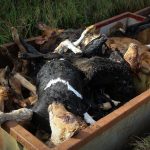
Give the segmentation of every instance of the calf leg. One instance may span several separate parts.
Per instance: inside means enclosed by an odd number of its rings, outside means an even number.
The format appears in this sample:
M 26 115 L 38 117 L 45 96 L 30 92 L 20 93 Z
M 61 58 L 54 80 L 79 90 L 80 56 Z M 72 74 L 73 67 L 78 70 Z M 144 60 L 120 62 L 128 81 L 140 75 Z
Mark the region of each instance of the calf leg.
M 14 76 L 15 79 L 19 79 L 17 80 L 20 81 L 21 85 L 23 86 L 30 91 L 35 95 L 36 95 L 36 87 L 26 79 L 20 74 L 19 73 L 15 73 Z
M 76 41 L 72 43 L 76 46 L 80 46 L 79 45 L 85 37 L 87 33 L 93 29 L 95 29 L 95 27 L 96 26 L 92 25 L 88 27 L 82 32 L 82 33 L 80 37 L 77 41 Z
M 18 58 L 23 59 L 35 59 L 42 58 L 46 60 L 56 59 L 57 58 L 58 59 L 62 57 L 64 57 L 58 53 L 54 53 L 40 54 L 36 54 L 24 52 L 22 54 L 22 52 L 18 54 Z
M 67 51 L 69 49 L 76 54 L 77 53 L 82 53 L 82 51 L 76 47 L 74 46 L 76 45 L 72 44 L 68 39 L 60 43 L 58 47 L 53 51 L 56 53 L 60 53 L 60 54 Z
M 11 29 L 12 33 L 12 37 L 14 41 L 17 45 L 20 51 L 22 52 L 26 52 L 26 50 L 24 46 L 22 44 L 20 40 L 20 38 L 18 32 L 16 28 L 12 27 Z M 21 69 L 22 74 L 27 74 L 28 70 L 28 68 L 29 62 L 26 60 L 22 60 L 22 71 Z
M 18 53 L 18 58 L 23 59 L 33 59 L 42 58 L 43 56 L 43 54 L 36 54 L 25 52 L 22 52 Z
M 15 110 L 11 112 L 7 113 L 4 113 L 0 111 L 0 124 L 5 123 L 3 122 L 13 120 L 16 121 L 21 121 L 28 120 L 32 118 L 33 113 L 31 109 L 24 108 L 20 108 L 22 109 Z

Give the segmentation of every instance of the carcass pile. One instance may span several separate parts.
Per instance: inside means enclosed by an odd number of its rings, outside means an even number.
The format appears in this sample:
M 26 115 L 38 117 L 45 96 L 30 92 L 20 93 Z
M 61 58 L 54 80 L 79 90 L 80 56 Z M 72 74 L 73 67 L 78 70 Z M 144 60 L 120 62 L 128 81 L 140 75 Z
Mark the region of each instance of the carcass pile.
M 80 130 L 84 128 L 88 125 L 92 125 L 99 119 L 142 92 L 149 88 L 150 84 L 149 76 L 150 72 L 150 48 L 135 39 L 135 32 L 137 35 L 147 28 L 150 22 L 147 18 L 144 22 L 133 25 L 124 30 L 117 30 L 109 37 L 98 32 L 98 31 L 94 25 L 88 27 L 84 30 L 81 29 L 77 30 L 70 29 L 66 30 L 58 29 L 52 29 L 46 25 L 40 23 L 38 26 L 43 32 L 42 36 L 37 37 L 34 44 L 30 44 L 20 37 L 16 29 L 12 27 L 12 36 L 14 41 L 20 50 L 15 54 L 10 51 L 5 47 L 0 47 L 2 57 L 7 57 L 9 61 L 12 65 L 1 68 L 0 73 L 0 124 L 1 124 L 9 120 L 13 120 L 21 122 L 28 119 L 37 128 L 43 128 L 46 132 L 50 134 L 49 141 L 52 145 L 57 145 L 70 138 Z M 41 138 L 41 133 L 37 131 L 36 135 Z M 115 34 L 120 35 L 114 37 Z

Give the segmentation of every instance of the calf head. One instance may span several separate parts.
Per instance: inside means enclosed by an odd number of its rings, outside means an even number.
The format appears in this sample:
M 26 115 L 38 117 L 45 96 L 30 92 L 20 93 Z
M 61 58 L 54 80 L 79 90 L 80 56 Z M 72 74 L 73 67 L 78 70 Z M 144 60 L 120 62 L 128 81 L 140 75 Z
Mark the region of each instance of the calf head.
M 81 122 L 76 116 L 71 113 L 67 111 L 63 105 L 64 104 L 54 102 L 48 107 L 49 117 L 50 125 L 52 133 L 51 134 L 51 142 L 55 145 L 59 144 L 73 136 L 80 128 Z
M 42 35 L 38 37 L 35 41 L 35 43 L 40 45 L 43 44 L 48 41 L 48 40 L 58 36 L 59 34 L 60 36 L 60 32 L 61 33 L 65 30 L 61 29 L 51 28 L 45 24 L 41 23 L 38 24 L 38 29 L 42 31 L 43 31 Z

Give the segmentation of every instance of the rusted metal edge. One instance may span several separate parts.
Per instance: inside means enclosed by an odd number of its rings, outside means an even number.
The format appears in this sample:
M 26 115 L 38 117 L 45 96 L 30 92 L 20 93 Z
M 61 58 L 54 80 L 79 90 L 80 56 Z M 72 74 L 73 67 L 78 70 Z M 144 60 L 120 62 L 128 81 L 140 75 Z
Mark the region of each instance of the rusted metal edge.
M 49 148 L 43 143 L 39 140 L 33 135 L 28 131 L 22 127 L 22 126 L 17 123 L 13 121 L 9 121 L 5 123 L 2 126 L 2 128 L 6 131 L 20 143 L 27 149 L 30 150 L 49 150 Z
M 124 12 L 126 13 L 123 13 L 119 15 L 112 17 L 103 21 L 99 22 L 95 24 L 96 28 L 100 28 L 111 23 L 119 20 L 127 17 L 130 17 L 137 20 L 142 21 L 146 18 L 142 16 L 140 16 L 140 15 L 129 12 Z
M 150 14 L 150 6 L 149 6 L 145 8 L 137 11 L 133 13 L 140 15 L 145 16 L 146 16 Z
M 66 141 L 55 148 L 52 149 L 55 150 L 61 150 L 62 148 L 62 146 L 64 150 L 76 150 L 80 148 L 94 138 L 104 132 L 109 128 L 113 126 L 123 118 L 127 117 L 127 116 L 133 112 L 141 106 L 145 104 L 150 101 L 150 89 L 149 89 L 138 96 L 134 98 L 122 106 L 117 109 L 106 116 L 97 121 L 93 126 L 90 126 L 85 129 L 81 131 L 75 136 Z

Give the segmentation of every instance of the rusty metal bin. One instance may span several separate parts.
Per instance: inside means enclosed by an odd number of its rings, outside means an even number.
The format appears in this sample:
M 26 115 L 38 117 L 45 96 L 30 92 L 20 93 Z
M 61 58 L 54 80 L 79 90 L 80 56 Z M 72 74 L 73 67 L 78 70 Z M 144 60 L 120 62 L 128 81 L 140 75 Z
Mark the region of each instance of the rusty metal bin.
M 76 135 L 58 146 L 52 149 L 64 150 L 68 149 L 75 150 L 80 149 L 109 150 L 120 150 L 122 146 L 130 135 L 140 132 L 145 127 L 150 125 L 150 116 L 149 118 L 150 110 L 150 90 L 147 90 L 138 96 L 128 102 L 122 106 L 106 116 L 97 121 L 94 125 L 90 126 L 85 129 L 81 131 Z M 4 129 L 6 131 L 13 137 L 24 147 L 29 150 L 46 150 L 50 149 L 22 126 L 15 122 L 10 121 L 2 124 L 2 130 Z M 120 15 L 111 18 L 96 24 L 96 26 L 102 33 L 109 34 L 110 30 L 116 23 L 120 22 L 124 25 L 130 25 L 140 21 L 143 21 L 144 17 L 130 12 L 127 12 Z M 11 51 L 16 50 L 16 45 L 13 43 L 3 45 Z M 2 62 L 5 60 L 0 59 L 0 67 L 4 67 L 7 62 Z M 34 38 L 28 40 L 29 42 L 33 42 Z

